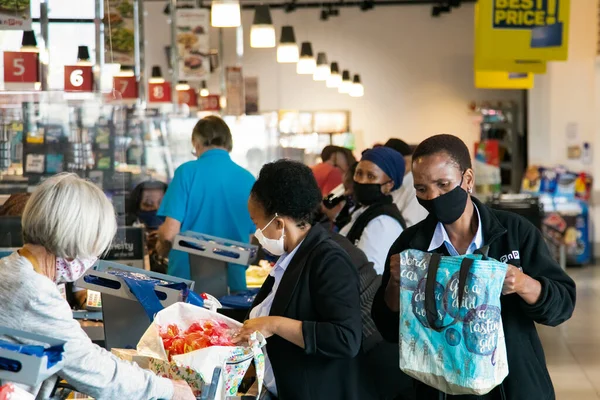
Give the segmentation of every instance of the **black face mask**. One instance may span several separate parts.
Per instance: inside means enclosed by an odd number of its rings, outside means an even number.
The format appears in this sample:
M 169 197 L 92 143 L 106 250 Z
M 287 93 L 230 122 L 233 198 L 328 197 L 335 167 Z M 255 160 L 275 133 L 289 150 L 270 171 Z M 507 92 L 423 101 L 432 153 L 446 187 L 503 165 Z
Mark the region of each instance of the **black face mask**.
M 139 220 L 150 230 L 156 230 L 165 222 L 165 218 L 157 215 L 157 210 L 150 211 L 139 211 L 138 216 Z
M 381 191 L 381 187 L 388 183 L 380 184 L 366 184 L 362 183 L 354 182 L 354 196 L 358 202 L 362 205 L 367 206 L 374 204 L 383 199 L 386 195 Z
M 468 198 L 468 193 L 461 187 L 462 183 L 462 179 L 459 185 L 449 192 L 430 200 L 426 200 L 417 198 L 419 203 L 431 214 L 435 216 L 437 220 L 446 225 L 454 223 L 461 217 L 465 210 Z

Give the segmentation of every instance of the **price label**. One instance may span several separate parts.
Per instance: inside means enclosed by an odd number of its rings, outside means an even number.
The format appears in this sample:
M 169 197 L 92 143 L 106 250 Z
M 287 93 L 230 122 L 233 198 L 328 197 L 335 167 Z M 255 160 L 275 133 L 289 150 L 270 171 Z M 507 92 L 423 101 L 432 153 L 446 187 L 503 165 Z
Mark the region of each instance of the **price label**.
M 189 106 L 190 107 L 198 107 L 198 97 L 196 92 L 194 89 L 190 88 L 190 89 L 183 91 L 178 91 L 178 100 L 179 104 L 185 104 Z
M 202 111 L 220 111 L 220 99 L 219 95 L 208 95 L 210 96 L 203 97 L 201 98 L 202 104 Z
M 168 103 L 172 101 L 171 90 L 171 86 L 169 82 L 164 82 L 160 83 L 149 83 L 149 88 L 148 97 L 150 103 Z
M 122 100 L 133 100 L 138 98 L 138 90 L 136 78 L 134 76 L 128 77 L 118 76 L 113 77 L 114 90 L 121 95 Z
M 92 66 L 64 66 L 64 88 L 66 92 L 89 92 L 93 91 L 93 71 Z
M 9 83 L 34 83 L 39 82 L 39 57 L 38 53 L 28 52 L 15 52 L 5 51 L 3 55 L 4 67 L 4 82 Z

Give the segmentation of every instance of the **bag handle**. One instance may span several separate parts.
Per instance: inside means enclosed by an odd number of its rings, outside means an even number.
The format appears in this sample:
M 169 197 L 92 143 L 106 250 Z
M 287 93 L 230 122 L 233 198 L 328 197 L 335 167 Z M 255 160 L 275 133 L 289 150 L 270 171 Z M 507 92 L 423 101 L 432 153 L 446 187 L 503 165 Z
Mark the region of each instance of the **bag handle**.
M 439 332 L 452 325 L 456 321 L 454 321 L 447 325 L 438 327 L 436 326 L 437 316 L 437 309 L 435 299 L 436 278 L 442 256 L 437 253 L 433 253 L 429 262 L 425 293 L 425 307 L 427 320 L 430 327 L 431 328 Z M 474 259 L 467 257 L 462 259 L 459 275 L 458 295 L 459 303 L 459 308 L 462 306 L 465 287 L 469 271 L 474 262 Z

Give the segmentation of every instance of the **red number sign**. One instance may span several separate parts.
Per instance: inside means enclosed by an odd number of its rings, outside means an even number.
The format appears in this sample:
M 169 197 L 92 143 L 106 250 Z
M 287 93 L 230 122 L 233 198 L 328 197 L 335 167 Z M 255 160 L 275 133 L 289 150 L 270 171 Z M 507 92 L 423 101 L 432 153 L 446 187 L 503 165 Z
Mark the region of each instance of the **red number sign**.
M 39 81 L 39 57 L 38 53 L 30 52 L 4 52 L 4 81 L 7 83 L 35 83 Z
M 162 103 L 166 102 L 167 103 L 172 101 L 171 90 L 171 86 L 169 82 L 164 82 L 160 83 L 149 83 L 149 87 L 148 98 L 150 103 Z
M 67 92 L 89 92 L 93 91 L 93 73 L 92 66 L 64 66 L 64 90 Z
M 138 97 L 138 91 L 136 78 L 134 76 L 128 77 L 130 76 L 125 77 L 121 76 L 115 76 L 113 81 L 114 85 L 114 90 L 118 93 L 120 93 L 122 99 L 126 100 L 137 99 Z
M 178 91 L 178 98 L 179 104 L 186 104 L 190 107 L 198 107 L 198 97 L 196 92 L 194 89 L 190 88 L 190 89 L 183 91 Z
M 202 97 L 201 99 L 202 105 L 201 109 L 203 110 L 201 111 L 219 111 L 220 109 L 220 96 L 218 95 L 208 95 L 210 96 Z

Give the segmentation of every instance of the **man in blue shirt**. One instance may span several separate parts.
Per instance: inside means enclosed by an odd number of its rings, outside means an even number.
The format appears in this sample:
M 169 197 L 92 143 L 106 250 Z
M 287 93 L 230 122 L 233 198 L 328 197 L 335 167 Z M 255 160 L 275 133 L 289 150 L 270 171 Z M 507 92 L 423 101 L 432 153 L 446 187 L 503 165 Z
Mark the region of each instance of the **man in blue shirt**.
M 159 253 L 165 255 L 170 251 L 168 274 L 186 279 L 190 278 L 189 254 L 171 249 L 174 238 L 179 232 L 192 231 L 236 241 L 248 243 L 255 229 L 249 215 L 247 204 L 250 192 L 255 180 L 252 174 L 232 161 L 229 154 L 232 148 L 232 136 L 229 128 L 223 120 L 215 116 L 209 116 L 199 121 L 194 128 L 192 135 L 192 144 L 199 159 L 183 164 L 178 168 L 161 204 L 158 215 L 166 217 L 165 223 L 159 228 Z M 228 272 L 228 283 L 232 292 L 246 290 L 245 266 L 229 265 Z

